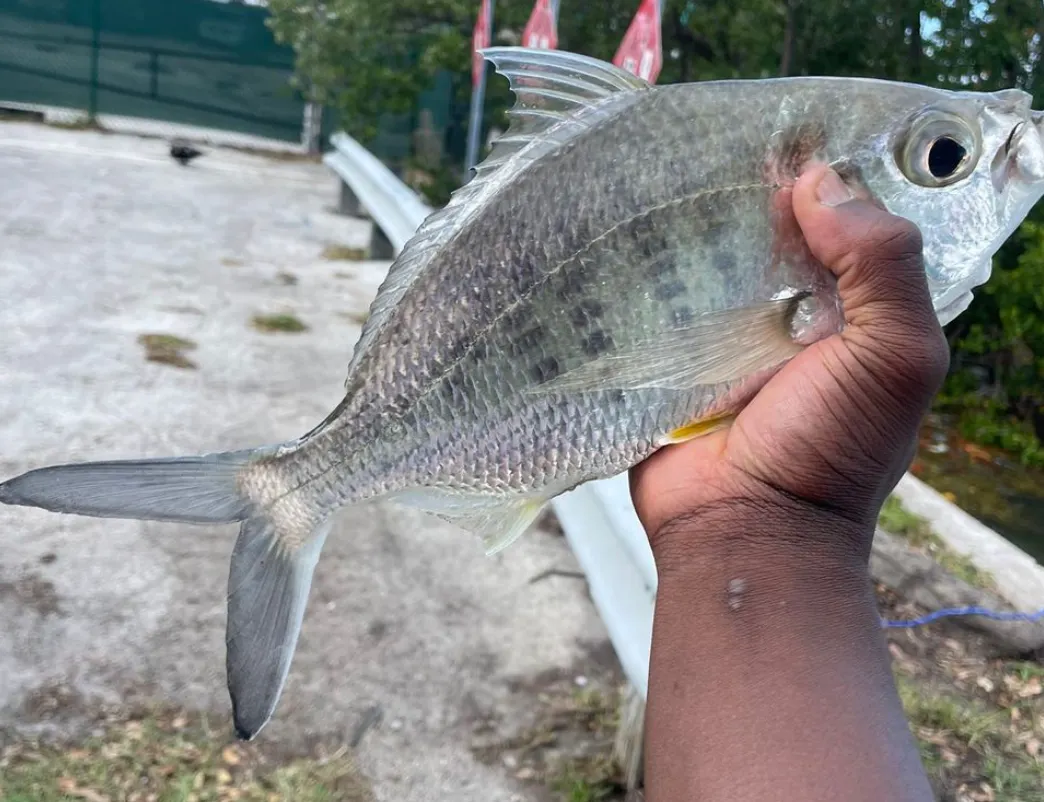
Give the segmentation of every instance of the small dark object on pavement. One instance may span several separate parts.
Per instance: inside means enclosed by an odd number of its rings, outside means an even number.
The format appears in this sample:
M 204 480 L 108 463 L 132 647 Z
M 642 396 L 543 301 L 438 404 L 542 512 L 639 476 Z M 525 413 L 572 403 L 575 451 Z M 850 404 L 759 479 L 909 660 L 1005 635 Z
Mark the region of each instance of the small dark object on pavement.
M 176 141 L 171 143 L 170 155 L 183 166 L 187 165 L 192 160 L 203 155 L 203 152 L 196 149 L 186 143 Z

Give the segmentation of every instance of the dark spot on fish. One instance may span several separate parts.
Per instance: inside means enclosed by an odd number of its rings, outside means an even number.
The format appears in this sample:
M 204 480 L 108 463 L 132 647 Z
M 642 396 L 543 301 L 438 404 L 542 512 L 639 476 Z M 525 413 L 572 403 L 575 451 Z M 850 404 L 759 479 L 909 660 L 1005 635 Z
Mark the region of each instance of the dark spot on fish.
M 714 252 L 713 259 L 713 266 L 716 271 L 723 275 L 731 274 L 736 268 L 737 263 L 734 254 L 726 250 L 723 250 Z
M 678 269 L 676 260 L 670 252 L 661 252 L 654 255 L 648 264 L 646 271 L 650 278 L 659 279 L 676 275 Z
M 543 383 L 549 381 L 557 377 L 561 372 L 561 366 L 556 358 L 550 356 L 544 358 L 533 367 L 532 374 L 538 383 Z
M 612 404 L 623 404 L 625 400 L 625 395 L 623 390 L 615 389 L 610 391 L 609 395 L 609 399 Z
M 532 253 L 527 251 L 517 255 L 513 260 L 515 272 L 518 278 L 518 287 L 528 287 L 544 273 L 539 267 L 537 257 Z
M 671 280 L 656 286 L 653 293 L 655 298 L 662 301 L 667 301 L 683 294 L 686 290 L 685 284 L 678 280 Z
M 449 365 L 456 364 L 463 360 L 469 350 L 470 346 L 469 339 L 465 337 L 454 341 L 450 344 L 446 352 L 442 356 L 440 361 Z
M 389 400 L 385 413 L 385 417 L 395 417 L 405 412 L 410 407 L 410 402 L 408 398 L 400 394 Z
M 540 325 L 533 325 L 522 333 L 518 338 L 517 343 L 520 348 L 524 350 L 531 350 L 542 340 L 545 334 L 545 330 Z
M 561 273 L 563 288 L 566 294 L 583 295 L 590 283 L 593 264 L 585 262 L 581 256 L 567 263 Z
M 388 630 L 388 624 L 384 621 L 380 619 L 375 619 L 370 624 L 368 628 L 368 634 L 376 640 L 380 640 L 384 637 Z
M 579 327 L 584 325 L 600 317 L 603 313 L 604 309 L 601 303 L 593 299 L 583 299 L 570 311 L 570 317 L 573 324 Z
M 633 220 L 627 232 L 627 237 L 633 242 L 637 256 L 641 258 L 653 257 L 668 250 L 668 241 L 661 231 L 657 228 L 650 216 L 642 216 Z
M 529 327 L 532 319 L 529 310 L 521 305 L 517 305 L 505 313 L 502 319 L 505 327 L 508 331 L 519 333 Z
M 589 335 L 583 342 L 583 349 L 585 353 L 591 356 L 596 356 L 606 352 L 614 347 L 613 341 L 610 335 L 601 330 L 597 330 Z
M 672 310 L 672 318 L 675 325 L 682 326 L 690 324 L 694 318 L 694 312 L 689 306 L 682 306 Z
M 651 215 L 643 214 L 632 219 L 630 223 L 630 234 L 634 237 L 646 237 L 654 233 L 655 229 Z
M 488 343 L 485 338 L 474 340 L 471 347 L 471 355 L 474 361 L 480 361 L 485 359 L 488 354 Z

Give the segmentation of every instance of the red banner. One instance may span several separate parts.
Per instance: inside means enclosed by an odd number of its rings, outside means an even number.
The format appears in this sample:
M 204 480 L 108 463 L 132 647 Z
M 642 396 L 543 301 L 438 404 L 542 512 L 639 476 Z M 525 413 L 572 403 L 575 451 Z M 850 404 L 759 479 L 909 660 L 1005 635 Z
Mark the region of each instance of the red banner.
M 548 49 L 556 49 L 558 43 L 556 15 L 551 0 L 537 0 L 530 18 L 523 32 L 522 39 L 522 45 L 529 48 Z
M 473 86 L 477 87 L 481 81 L 485 70 L 485 61 L 478 51 L 490 46 L 492 40 L 491 9 L 491 0 L 481 0 L 480 12 L 473 33 Z
M 642 0 L 638 11 L 626 33 L 618 51 L 613 60 L 614 64 L 654 84 L 662 67 L 662 48 L 659 0 Z

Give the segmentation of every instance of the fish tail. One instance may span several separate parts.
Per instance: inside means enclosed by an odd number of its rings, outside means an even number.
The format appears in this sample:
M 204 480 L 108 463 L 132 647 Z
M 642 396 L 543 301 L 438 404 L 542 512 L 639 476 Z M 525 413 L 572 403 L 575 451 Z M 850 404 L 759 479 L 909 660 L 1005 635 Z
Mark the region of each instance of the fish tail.
M 329 516 L 305 485 L 293 482 L 294 449 L 281 446 L 192 457 L 84 463 L 53 466 L 34 470 L 0 484 L 0 503 L 94 517 L 214 524 L 242 522 L 231 560 L 227 599 L 226 670 L 236 732 L 241 739 L 252 740 L 271 718 L 285 684 L 303 620 L 315 565 L 329 530 Z

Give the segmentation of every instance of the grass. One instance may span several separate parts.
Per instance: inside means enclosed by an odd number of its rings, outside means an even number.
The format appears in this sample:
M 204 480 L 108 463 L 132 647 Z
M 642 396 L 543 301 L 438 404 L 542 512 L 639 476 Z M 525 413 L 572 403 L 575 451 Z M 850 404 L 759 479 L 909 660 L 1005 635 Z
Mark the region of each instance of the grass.
M 146 360 L 183 369 L 194 369 L 199 367 L 185 355 L 185 351 L 197 349 L 197 345 L 193 341 L 172 335 L 151 333 L 139 335 L 138 342 L 145 348 Z
M 108 723 L 101 735 L 76 744 L 44 745 L 22 742 L 0 752 L 0 802 L 166 802 L 335 802 L 373 802 L 372 792 L 345 752 L 317 758 L 268 760 L 253 747 L 233 742 L 231 734 L 213 731 L 203 717 L 171 712 L 157 712 Z
M 273 332 L 296 333 L 305 331 L 309 328 L 293 314 L 255 315 L 252 320 L 253 327 L 264 332 Z
M 608 755 L 596 755 L 587 757 L 571 759 L 560 765 L 549 780 L 548 785 L 551 790 L 559 795 L 562 802 L 600 802 L 614 797 L 619 791 L 618 779 L 619 769 Z
M 996 736 L 1004 722 L 1004 714 L 1000 711 L 991 711 L 972 705 L 966 700 L 942 694 L 926 694 L 908 680 L 902 680 L 897 684 L 904 709 L 911 724 L 949 735 L 957 739 L 969 747 L 977 747 Z
M 329 260 L 340 261 L 364 261 L 367 256 L 366 248 L 352 247 L 332 244 L 325 247 L 322 253 L 322 258 Z
M 907 510 L 896 496 L 888 496 L 879 515 L 878 522 L 881 528 L 893 534 L 904 538 L 912 547 L 925 551 L 937 561 L 942 568 L 955 577 L 973 586 L 989 590 L 996 590 L 994 578 L 987 572 L 977 568 L 969 558 L 953 551 L 945 543 L 931 528 L 926 520 Z
M 495 740 L 472 748 L 477 757 L 488 764 L 510 763 L 517 779 L 541 785 L 552 793 L 556 802 L 619 802 L 625 798 L 622 773 L 613 756 L 613 742 L 619 720 L 620 694 L 608 688 L 588 687 L 577 689 L 566 683 L 558 683 L 538 693 L 538 715 L 532 724 L 514 737 Z
M 1039 749 L 1040 740 L 1044 735 L 1044 718 L 1037 719 L 1039 700 L 1013 705 L 1000 689 L 997 699 L 984 700 L 929 690 L 913 680 L 897 673 L 896 682 L 903 707 L 917 740 L 925 767 L 936 788 L 944 788 L 957 793 L 956 799 L 987 800 L 994 802 L 1044 802 L 1044 758 Z M 1017 680 L 996 682 L 999 687 L 1024 688 Z M 1007 677 L 1017 678 L 1017 671 Z M 1007 671 L 1019 666 L 1009 665 Z

